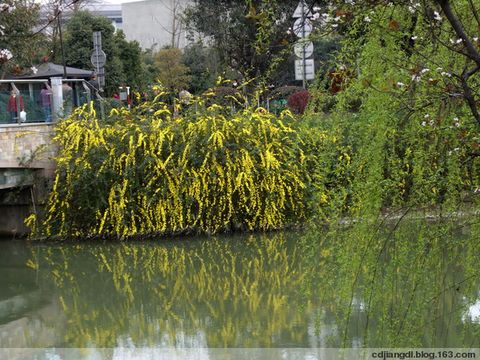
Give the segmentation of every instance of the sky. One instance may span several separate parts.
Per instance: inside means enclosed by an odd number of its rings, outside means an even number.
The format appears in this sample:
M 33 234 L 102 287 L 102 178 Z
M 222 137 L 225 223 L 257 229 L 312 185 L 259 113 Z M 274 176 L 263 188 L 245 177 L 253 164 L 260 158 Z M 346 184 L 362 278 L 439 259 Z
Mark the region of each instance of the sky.
M 105 0 L 105 2 L 108 2 L 112 4 L 121 4 L 125 2 L 130 2 L 139 1 L 143 1 L 141 0 Z
M 141 0 L 104 0 L 104 2 L 106 2 L 114 4 L 119 4 L 127 2 L 143 1 Z

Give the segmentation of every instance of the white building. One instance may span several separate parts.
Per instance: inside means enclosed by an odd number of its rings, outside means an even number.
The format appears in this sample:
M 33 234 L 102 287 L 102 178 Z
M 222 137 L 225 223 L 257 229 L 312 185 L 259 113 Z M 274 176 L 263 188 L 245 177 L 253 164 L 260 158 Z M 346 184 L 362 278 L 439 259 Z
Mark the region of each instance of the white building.
M 87 5 L 83 10 L 87 10 L 96 15 L 105 17 L 111 20 L 113 26 L 117 29 L 122 29 L 123 26 L 122 9 L 120 4 L 100 3 L 93 2 Z
M 88 11 L 93 14 L 98 16 L 102 16 L 110 20 L 115 29 L 122 29 L 122 9 L 120 4 L 116 4 L 99 2 L 92 2 L 79 7 L 78 10 L 83 10 Z M 44 24 L 51 20 L 53 12 L 55 14 L 55 9 L 51 5 L 45 4 L 40 8 L 40 21 Z M 70 19 L 74 12 L 73 6 L 68 6 L 62 14 L 62 23 L 66 23 Z
M 145 49 L 151 49 L 155 51 L 165 46 L 170 46 L 180 48 L 184 48 L 187 44 L 185 26 L 182 20 L 183 12 L 187 6 L 192 4 L 193 0 L 148 0 L 144 1 L 122 3 L 123 30 L 127 40 L 135 40 L 139 42 L 141 47 Z

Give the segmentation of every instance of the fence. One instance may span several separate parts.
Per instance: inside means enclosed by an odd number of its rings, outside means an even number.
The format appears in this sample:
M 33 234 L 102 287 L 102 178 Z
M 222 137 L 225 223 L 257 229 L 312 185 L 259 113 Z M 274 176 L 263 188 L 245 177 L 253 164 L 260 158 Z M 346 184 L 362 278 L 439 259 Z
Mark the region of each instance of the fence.
M 92 100 L 92 91 L 87 82 L 81 79 L 73 79 L 51 78 L 49 83 L 49 79 L 13 80 L 0 80 L 0 125 L 9 124 L 36 123 L 50 123 L 67 116 L 72 112 L 74 108 L 89 102 Z M 43 88 L 47 89 L 42 93 Z

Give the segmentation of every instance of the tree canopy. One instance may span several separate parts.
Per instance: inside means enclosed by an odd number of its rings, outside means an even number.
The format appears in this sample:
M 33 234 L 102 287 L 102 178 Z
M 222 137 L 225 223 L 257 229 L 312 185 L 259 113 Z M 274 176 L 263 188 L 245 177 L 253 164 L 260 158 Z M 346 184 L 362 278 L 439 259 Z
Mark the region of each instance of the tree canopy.
M 350 68 L 350 75 L 361 78 L 366 88 L 373 88 L 406 100 L 405 107 L 414 95 L 416 100 L 411 109 L 421 109 L 434 111 L 433 107 L 443 107 L 438 111 L 445 111 L 449 104 L 465 103 L 479 126 L 480 120 L 476 95 L 479 84 L 480 56 L 480 44 L 478 36 L 480 6 L 469 0 L 452 1 L 446 0 L 433 0 L 420 2 L 402 1 L 375 1 L 371 2 L 333 1 L 317 21 L 322 35 L 334 32 L 342 34 L 344 50 L 337 60 L 345 68 Z M 350 81 L 346 75 L 344 82 Z M 386 80 L 388 84 L 378 84 Z
M 479 67 L 478 58 L 478 4 L 468 0 L 450 1 L 432 0 L 423 2 L 403 1 L 386 1 L 356 2 L 332 1 L 317 18 L 318 35 L 336 34 L 342 37 L 342 48 L 335 60 L 335 67 L 330 77 L 318 82 L 316 87 L 311 89 L 313 96 L 310 109 L 312 118 L 321 123 L 320 128 L 335 139 L 322 155 L 326 166 L 319 177 L 327 180 L 325 186 L 331 190 L 328 202 L 332 208 L 347 209 L 357 216 L 362 209 L 377 217 L 381 209 L 408 206 L 442 205 L 450 209 L 464 202 L 480 185 L 480 146 L 478 114 Z M 319 116 L 320 110 L 328 115 Z M 328 81 L 328 90 L 323 86 Z
M 284 51 L 290 52 L 289 46 L 295 38 L 286 32 L 292 23 L 291 15 L 298 3 L 290 1 L 261 1 L 257 2 L 241 0 L 199 0 L 186 11 L 186 17 L 189 28 L 211 39 L 213 47 L 217 50 L 221 63 L 237 71 L 240 76 L 246 79 L 262 77 L 269 77 L 270 69 L 275 67 L 279 58 L 284 59 Z
M 188 74 L 188 67 L 182 63 L 182 51 L 176 48 L 166 48 L 160 50 L 155 56 L 155 64 L 159 72 L 158 75 L 158 79 L 162 84 L 164 86 L 171 91 L 179 91 L 188 88 L 191 77 Z
M 93 48 L 93 31 L 100 31 L 102 34 L 102 48 L 106 55 L 107 60 L 105 65 L 106 79 L 106 93 L 111 94 L 115 93 L 120 85 L 126 84 L 137 88 L 141 86 L 142 77 L 141 50 L 137 41 L 127 41 L 122 31 L 116 31 L 108 19 L 100 16 L 96 16 L 86 11 L 77 11 L 67 23 L 65 31 L 65 51 L 66 63 L 70 66 L 78 67 L 86 69 L 93 69 L 90 59 Z
M 42 52 L 46 38 L 44 34 L 35 31 L 35 27 L 39 22 L 39 5 L 33 1 L 27 0 L 16 1 L 12 0 L 6 0 L 0 4 L 0 77 L 3 77 L 7 71 L 21 71 L 21 67 L 29 67 L 37 63 Z

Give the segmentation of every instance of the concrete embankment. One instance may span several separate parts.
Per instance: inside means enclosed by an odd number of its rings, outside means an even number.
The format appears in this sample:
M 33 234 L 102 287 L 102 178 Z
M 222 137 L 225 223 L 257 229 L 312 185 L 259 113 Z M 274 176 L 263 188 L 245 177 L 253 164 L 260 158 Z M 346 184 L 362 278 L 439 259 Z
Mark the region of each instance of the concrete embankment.
M 24 224 L 25 218 L 33 212 L 41 211 L 42 205 L 45 199 L 49 183 L 52 179 L 55 166 L 53 159 L 56 153 L 56 148 L 52 142 L 54 125 L 42 123 L 40 124 L 10 124 L 0 125 L 0 236 L 14 237 L 27 235 L 29 229 Z

